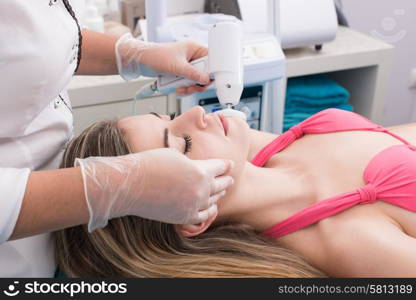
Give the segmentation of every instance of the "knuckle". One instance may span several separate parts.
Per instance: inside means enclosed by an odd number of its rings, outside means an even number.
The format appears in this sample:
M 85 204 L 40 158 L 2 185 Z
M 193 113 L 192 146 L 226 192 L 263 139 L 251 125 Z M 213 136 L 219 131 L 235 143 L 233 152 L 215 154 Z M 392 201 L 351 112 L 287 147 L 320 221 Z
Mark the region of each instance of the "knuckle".
M 189 47 L 192 47 L 197 46 L 197 43 L 191 40 L 187 40 L 189 41 L 184 41 L 185 45 Z
M 183 41 L 179 42 L 179 45 L 184 48 L 186 49 L 190 49 L 188 48 L 193 47 L 192 45 L 192 41 Z

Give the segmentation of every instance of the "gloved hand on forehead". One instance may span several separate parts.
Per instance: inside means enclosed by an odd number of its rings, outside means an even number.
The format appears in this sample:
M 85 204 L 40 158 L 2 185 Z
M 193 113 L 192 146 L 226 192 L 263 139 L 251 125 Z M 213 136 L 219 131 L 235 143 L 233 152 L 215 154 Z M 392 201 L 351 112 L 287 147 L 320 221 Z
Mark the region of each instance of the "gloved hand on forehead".
M 210 79 L 208 74 L 202 73 L 192 66 L 189 62 L 207 55 L 208 49 L 194 42 L 189 41 L 172 43 L 151 43 L 138 40 L 128 33 L 122 36 L 117 42 L 115 48 L 117 65 L 120 75 L 126 80 L 130 80 L 142 76 L 155 77 L 159 73 L 166 73 L 173 74 L 188 78 L 202 84 L 209 85 Z M 194 85 L 189 87 L 180 88 L 176 91 L 182 95 L 206 90 L 207 86 Z
M 232 162 L 228 160 L 213 159 L 201 161 L 189 159 L 178 151 L 164 148 L 116 157 L 91 157 L 76 160 L 76 165 L 80 166 L 83 179 L 85 195 L 89 211 L 90 217 L 88 228 L 90 232 L 97 228 L 106 226 L 108 219 L 130 215 L 175 224 L 195 224 L 205 221 L 217 213 L 217 201 L 225 194 L 225 190 L 233 183 L 233 179 L 226 175 L 232 167 Z

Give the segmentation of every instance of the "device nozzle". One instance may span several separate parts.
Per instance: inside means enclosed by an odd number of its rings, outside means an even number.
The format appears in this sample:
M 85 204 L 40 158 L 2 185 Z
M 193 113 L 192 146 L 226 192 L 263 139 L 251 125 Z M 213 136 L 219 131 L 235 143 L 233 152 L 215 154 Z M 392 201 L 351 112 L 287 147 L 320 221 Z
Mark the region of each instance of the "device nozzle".
M 230 108 L 227 107 L 227 108 L 213 112 L 216 114 L 222 114 L 226 116 L 237 117 L 238 117 L 246 121 L 247 119 L 247 118 L 246 114 L 238 110 L 232 109 L 230 105 Z

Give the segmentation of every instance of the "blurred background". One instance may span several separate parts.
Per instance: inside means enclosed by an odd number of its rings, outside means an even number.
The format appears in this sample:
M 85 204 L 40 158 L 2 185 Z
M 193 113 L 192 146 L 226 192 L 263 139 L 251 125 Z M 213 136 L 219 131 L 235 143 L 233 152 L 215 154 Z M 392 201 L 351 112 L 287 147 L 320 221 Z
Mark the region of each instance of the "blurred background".
M 385 100 L 384 117 L 384 121 L 385 125 L 391 125 L 409 122 L 416 122 L 415 102 L 416 98 L 416 0 L 343 0 L 338 1 L 344 12 L 348 20 L 350 27 L 382 40 L 395 46 L 395 50 L 393 54 L 393 61 L 390 74 L 390 79 Z
M 219 13 L 229 15 L 242 20 L 247 34 L 268 33 L 280 37 L 285 58 L 276 58 L 274 64 L 280 64 L 284 75 L 278 84 L 272 80 L 255 85 L 247 85 L 239 108 L 247 113 L 249 124 L 252 128 L 279 133 L 284 131 L 316 112 L 331 107 L 354 111 L 384 126 L 392 126 L 416 121 L 416 0 L 279 0 L 169 0 L 156 2 L 165 3 L 167 23 L 159 31 L 163 33 L 178 30 L 172 40 L 193 39 L 203 43 L 205 35 L 197 36 L 198 31 L 207 19 L 195 18 L 196 23 L 189 23 L 190 16 Z M 131 115 L 130 104 L 135 92 L 145 81 L 132 84 L 123 83 L 117 78 L 90 78 L 75 76 L 69 90 L 74 108 L 77 132 L 92 122 L 101 119 Z M 128 32 L 140 39 L 154 41 L 147 36 L 145 0 L 86 0 L 85 6 L 77 9 L 82 24 L 86 28 L 119 36 Z M 153 111 L 161 113 L 179 113 L 195 105 L 202 105 L 207 112 L 217 109 L 218 103 L 213 92 L 180 99 L 174 95 L 160 95 L 150 101 L 140 100 L 138 114 Z M 278 2 L 280 6 L 280 18 L 270 14 L 270 8 Z M 270 18 L 275 27 L 270 29 Z

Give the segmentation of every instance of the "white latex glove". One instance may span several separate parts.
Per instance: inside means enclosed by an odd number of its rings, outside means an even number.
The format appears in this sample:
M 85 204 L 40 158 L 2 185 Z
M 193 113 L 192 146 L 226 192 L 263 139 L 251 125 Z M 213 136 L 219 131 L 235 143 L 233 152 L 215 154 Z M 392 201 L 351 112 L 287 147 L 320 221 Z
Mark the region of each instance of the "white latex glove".
M 91 157 L 84 159 L 77 159 L 75 164 L 81 167 L 84 185 L 84 189 L 90 216 L 88 227 L 90 232 L 97 228 L 106 226 L 108 219 L 129 215 L 133 215 L 174 224 L 196 224 L 206 220 L 217 212 L 217 201 L 225 194 L 225 190 L 233 183 L 232 177 L 224 175 L 232 168 L 232 161 L 211 159 L 203 161 L 191 160 L 179 152 L 171 149 L 156 149 L 139 153 L 116 157 Z
M 142 76 L 155 77 L 159 73 L 165 73 L 174 74 L 188 78 L 207 86 L 194 85 L 177 89 L 177 93 L 183 95 L 203 91 L 207 88 L 210 82 L 209 75 L 200 72 L 188 62 L 208 55 L 208 49 L 194 42 L 190 41 L 171 43 L 151 43 L 138 40 L 128 33 L 119 38 L 115 46 L 116 60 L 119 73 L 125 80 L 130 80 Z

